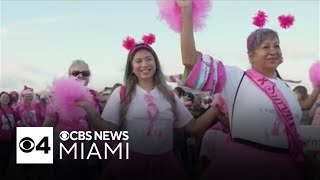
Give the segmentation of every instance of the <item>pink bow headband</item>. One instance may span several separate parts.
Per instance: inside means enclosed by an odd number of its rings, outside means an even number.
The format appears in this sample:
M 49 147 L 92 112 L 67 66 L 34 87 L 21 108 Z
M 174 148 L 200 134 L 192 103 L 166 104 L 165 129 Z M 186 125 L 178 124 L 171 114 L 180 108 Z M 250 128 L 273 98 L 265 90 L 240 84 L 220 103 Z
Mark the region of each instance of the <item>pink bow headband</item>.
M 134 39 L 135 38 L 129 37 L 129 36 L 124 39 L 123 42 L 123 47 L 131 52 L 132 52 L 137 48 L 135 47 L 139 47 L 146 46 L 144 47 L 150 48 L 149 44 L 150 45 L 153 44 L 155 41 L 155 35 L 151 33 L 148 35 L 144 35 L 142 38 L 143 43 L 136 43 Z

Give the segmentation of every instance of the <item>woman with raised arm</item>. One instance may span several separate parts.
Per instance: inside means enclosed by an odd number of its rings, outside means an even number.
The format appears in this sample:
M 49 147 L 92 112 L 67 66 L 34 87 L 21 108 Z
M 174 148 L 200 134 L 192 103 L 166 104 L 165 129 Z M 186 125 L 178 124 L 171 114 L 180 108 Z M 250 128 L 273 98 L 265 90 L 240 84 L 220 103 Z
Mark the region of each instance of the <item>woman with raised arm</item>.
M 282 56 L 278 34 L 274 31 L 270 29 L 262 28 L 256 30 L 250 34 L 247 40 L 247 51 L 249 60 L 252 66 L 249 70 L 245 71 L 237 67 L 225 66 L 222 62 L 201 53 L 197 51 L 193 34 L 192 9 L 193 0 L 176 0 L 177 4 L 181 7 L 182 15 L 181 48 L 182 58 L 182 62 L 185 67 L 185 71 L 182 80 L 185 86 L 201 90 L 211 90 L 215 93 L 220 92 L 227 105 L 229 121 L 232 138 L 232 142 L 225 145 L 223 152 L 212 163 L 205 175 L 207 177 L 220 177 L 224 179 L 242 178 L 258 179 L 262 178 L 279 179 L 288 178 L 297 179 L 302 178 L 301 169 L 299 165 L 304 161 L 303 146 L 298 134 L 296 125 L 299 123 L 301 116 L 301 108 L 306 109 L 310 107 L 316 99 L 320 91 L 320 87 L 314 87 L 313 91 L 310 96 L 310 102 L 304 103 L 300 105 L 291 89 L 280 79 L 276 77 L 276 70 L 281 60 Z

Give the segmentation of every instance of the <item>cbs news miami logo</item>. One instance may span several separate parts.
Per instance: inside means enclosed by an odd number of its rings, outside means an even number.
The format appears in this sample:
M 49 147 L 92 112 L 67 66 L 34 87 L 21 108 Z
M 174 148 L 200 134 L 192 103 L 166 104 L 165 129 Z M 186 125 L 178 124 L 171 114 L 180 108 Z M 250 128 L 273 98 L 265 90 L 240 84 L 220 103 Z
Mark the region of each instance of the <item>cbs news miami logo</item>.
M 51 127 L 17 127 L 16 152 L 16 163 L 19 164 L 53 164 L 53 128 Z

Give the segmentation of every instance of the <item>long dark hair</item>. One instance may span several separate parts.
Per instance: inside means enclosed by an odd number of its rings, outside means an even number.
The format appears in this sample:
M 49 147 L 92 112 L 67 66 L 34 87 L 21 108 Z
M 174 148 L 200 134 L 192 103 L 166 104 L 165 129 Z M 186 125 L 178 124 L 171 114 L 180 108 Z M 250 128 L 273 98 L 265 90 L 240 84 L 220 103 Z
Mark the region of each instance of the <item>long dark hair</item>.
M 132 61 L 135 54 L 139 51 L 143 49 L 149 51 L 155 59 L 156 69 L 154 76 L 154 79 L 155 85 L 159 90 L 166 100 L 171 104 L 173 113 L 174 114 L 174 118 L 176 118 L 176 104 L 173 93 L 168 87 L 166 83 L 165 77 L 163 74 L 158 57 L 153 49 L 148 45 L 141 43 L 142 44 L 137 44 L 135 48 L 128 53 L 126 66 L 124 78 L 124 82 L 126 89 L 125 98 L 124 102 L 121 103 L 120 110 L 120 122 L 119 127 L 121 130 L 125 128 L 126 124 L 126 119 L 125 119 L 128 109 L 136 90 L 135 88 L 137 83 L 138 83 L 138 79 L 135 74 L 132 73 L 133 69 L 132 65 Z

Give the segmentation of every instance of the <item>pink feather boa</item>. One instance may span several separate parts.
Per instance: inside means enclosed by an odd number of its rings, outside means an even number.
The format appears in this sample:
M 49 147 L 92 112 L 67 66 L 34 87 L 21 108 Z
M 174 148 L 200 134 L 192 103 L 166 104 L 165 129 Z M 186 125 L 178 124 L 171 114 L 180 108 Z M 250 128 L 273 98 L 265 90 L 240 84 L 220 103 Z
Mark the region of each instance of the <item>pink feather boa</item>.
M 313 85 L 318 86 L 320 86 L 320 62 L 319 60 L 314 63 L 312 65 L 309 71 L 309 75 L 310 81 L 311 81 Z
M 77 81 L 73 78 L 69 77 L 63 77 L 57 79 L 53 81 L 52 87 L 52 91 L 50 105 L 49 107 L 52 108 L 48 111 L 53 111 L 58 112 L 60 118 L 63 120 L 71 121 L 82 117 L 86 114 L 84 110 L 81 108 L 76 106 L 75 103 L 76 101 L 87 100 L 92 101 L 92 96 L 88 88 L 87 87 L 82 85 L 81 82 Z
M 182 26 L 181 8 L 179 6 L 176 2 L 176 0 L 158 0 L 158 4 L 160 13 L 160 18 L 165 20 L 171 29 L 179 33 L 181 32 Z M 201 30 L 204 26 L 204 21 L 208 14 L 208 13 L 211 9 L 211 1 L 209 0 L 193 0 L 193 27 L 195 31 Z

